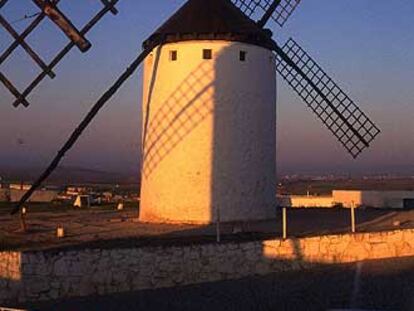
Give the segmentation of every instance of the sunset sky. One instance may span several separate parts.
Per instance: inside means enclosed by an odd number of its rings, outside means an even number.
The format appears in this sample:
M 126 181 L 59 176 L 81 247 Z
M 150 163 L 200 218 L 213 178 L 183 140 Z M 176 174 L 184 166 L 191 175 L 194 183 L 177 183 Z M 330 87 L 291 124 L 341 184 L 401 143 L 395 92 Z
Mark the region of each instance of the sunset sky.
M 275 23 L 268 23 L 281 45 L 290 35 L 311 54 L 382 130 L 381 134 L 357 160 L 353 160 L 336 140 L 281 79 L 278 84 L 278 166 L 281 172 L 298 173 L 314 172 L 337 173 L 414 172 L 414 2 L 405 0 L 303 0 L 296 12 L 282 30 Z M 57 77 L 53 80 L 46 78 L 28 99 L 32 105 L 28 108 L 12 108 L 13 96 L 0 84 L 0 168 L 7 166 L 46 166 L 73 129 L 99 97 L 123 71 L 141 50 L 141 43 L 185 1 L 181 0 L 121 0 L 117 6 L 120 13 L 116 16 L 108 14 L 87 36 L 94 46 L 84 55 L 74 48 L 55 70 Z M 62 165 L 84 167 L 115 172 L 137 172 L 139 155 L 141 88 L 141 72 L 137 72 L 102 111 L 65 159 Z M 68 41 L 50 21 L 41 25 L 26 41 L 48 61 Z M 39 71 L 21 48 L 0 68 L 21 90 Z M 82 27 L 100 7 L 100 0 L 62 0 L 61 10 L 70 16 L 76 26 Z M 10 1 L 0 12 L 10 21 L 15 21 L 25 15 L 38 12 L 29 0 Z M 0 27 L 0 54 L 12 41 L 11 37 Z M 28 22 L 20 22 L 13 25 L 21 30 Z

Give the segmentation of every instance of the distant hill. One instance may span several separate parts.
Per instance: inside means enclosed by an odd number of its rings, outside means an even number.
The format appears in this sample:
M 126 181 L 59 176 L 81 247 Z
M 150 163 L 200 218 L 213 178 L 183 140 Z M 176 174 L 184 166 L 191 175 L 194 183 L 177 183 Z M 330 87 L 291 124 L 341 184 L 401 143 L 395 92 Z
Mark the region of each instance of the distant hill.
M 354 177 L 374 176 L 383 175 L 390 175 L 402 177 L 407 177 L 414 176 L 414 166 L 410 164 L 411 165 L 394 165 L 390 164 L 388 165 L 358 166 L 350 167 L 346 166 L 338 167 L 314 167 L 306 166 L 302 167 L 294 166 L 295 167 L 279 165 L 277 171 L 278 175 L 282 177 L 286 175 L 292 175 L 299 174 L 297 175 L 318 176 L 325 176 L 329 175 L 340 176 L 348 175 Z
M 323 180 L 297 179 L 298 180 L 281 179 L 282 188 L 278 188 L 280 193 L 297 194 L 303 195 L 309 193 L 313 195 L 330 195 L 333 190 L 364 190 L 387 191 L 414 191 L 414 178 L 404 177 L 395 177 L 383 178 L 368 177 L 364 178 L 340 179 Z
M 59 184 L 84 184 L 88 183 L 107 184 L 134 184 L 139 182 L 138 177 L 138 172 L 129 174 L 105 171 L 79 167 L 62 166 L 57 168 L 55 172 L 49 177 L 46 183 Z M 0 167 L 0 175 L 4 180 L 9 181 L 22 182 L 20 181 L 31 182 L 37 178 L 41 174 L 44 169 L 39 167 L 12 167 Z

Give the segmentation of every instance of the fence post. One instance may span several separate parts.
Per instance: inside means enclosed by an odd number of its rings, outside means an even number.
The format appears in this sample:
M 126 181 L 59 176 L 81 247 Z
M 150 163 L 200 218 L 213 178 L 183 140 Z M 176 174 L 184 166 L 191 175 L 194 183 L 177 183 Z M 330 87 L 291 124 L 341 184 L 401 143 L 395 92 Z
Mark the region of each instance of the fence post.
M 20 212 L 20 223 L 21 231 L 25 233 L 27 232 L 26 215 L 26 211 L 27 213 L 26 207 L 23 207 L 21 211 Z
M 351 229 L 352 233 L 355 233 L 356 232 L 355 217 L 355 206 L 353 200 L 351 203 Z
M 219 243 L 221 242 L 221 238 L 220 225 L 220 209 L 218 206 L 216 209 L 216 242 Z
M 283 238 L 284 240 L 287 239 L 287 209 L 288 208 L 284 207 L 282 209 L 282 218 L 283 234 Z

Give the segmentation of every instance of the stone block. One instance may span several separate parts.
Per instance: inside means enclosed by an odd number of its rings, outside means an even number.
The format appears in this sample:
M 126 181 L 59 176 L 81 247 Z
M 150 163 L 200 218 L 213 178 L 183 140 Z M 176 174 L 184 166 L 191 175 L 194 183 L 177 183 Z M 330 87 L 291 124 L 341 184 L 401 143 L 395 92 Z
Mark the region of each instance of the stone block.
M 54 275 L 59 276 L 67 276 L 69 275 L 69 271 L 68 264 L 65 259 L 66 258 L 61 257 L 54 263 L 54 267 L 53 269 Z
M 41 293 L 50 291 L 50 283 L 48 278 L 38 277 L 31 277 L 26 280 L 26 289 L 31 296 L 36 296 Z

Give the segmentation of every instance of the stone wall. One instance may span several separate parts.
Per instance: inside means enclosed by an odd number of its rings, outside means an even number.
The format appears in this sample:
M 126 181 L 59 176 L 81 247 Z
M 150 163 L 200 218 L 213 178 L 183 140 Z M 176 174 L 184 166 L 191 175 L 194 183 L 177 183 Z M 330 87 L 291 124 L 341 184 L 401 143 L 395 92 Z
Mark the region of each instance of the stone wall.
M 408 256 L 414 256 L 414 230 L 397 230 L 388 232 L 322 236 L 298 239 L 253 241 L 247 242 L 234 242 L 218 244 L 199 244 L 183 246 L 164 246 L 117 249 L 91 249 L 66 251 L 22 252 L 0 252 L 0 304 L 13 304 L 31 301 L 50 300 L 91 295 L 102 295 L 121 292 L 177 286 L 241 278 L 249 276 L 302 269 L 317 265 L 347 263 L 370 259 L 379 259 Z
M 19 289 L 22 287 L 21 284 L 22 273 L 21 268 L 21 259 L 22 253 L 18 252 L 0 252 L 0 306 L 2 301 L 16 301 L 19 294 Z
M 21 253 L 19 252 L 0 252 L 0 276 L 2 279 L 19 280 L 21 275 Z

